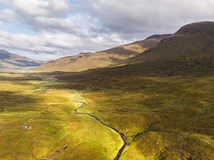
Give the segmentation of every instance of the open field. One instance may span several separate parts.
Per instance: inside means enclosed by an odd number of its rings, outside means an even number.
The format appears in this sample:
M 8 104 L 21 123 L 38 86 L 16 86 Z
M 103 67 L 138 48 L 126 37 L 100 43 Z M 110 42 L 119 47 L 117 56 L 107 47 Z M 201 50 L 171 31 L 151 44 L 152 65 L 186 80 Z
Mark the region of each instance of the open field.
M 170 77 L 162 76 L 129 76 L 125 77 L 117 76 L 109 77 L 105 75 L 96 76 L 96 79 L 90 79 L 79 76 L 60 74 L 54 75 L 36 74 L 0 73 L 0 155 L 1 159 L 10 160 L 14 159 L 23 160 L 39 159 L 53 160 L 51 159 L 68 160 L 113 160 L 116 156 L 123 143 L 119 135 L 89 116 L 75 114 L 74 110 L 81 106 L 74 100 L 78 100 L 86 103 L 86 107 L 78 109 L 78 112 L 89 113 L 97 117 L 103 122 L 117 129 L 127 137 L 128 144 L 120 158 L 122 160 L 199 160 L 212 160 L 214 157 L 214 98 L 214 75 L 210 74 L 199 76 L 192 75 L 186 76 L 174 76 Z
M 77 94 L 75 91 L 54 89 L 46 87 L 47 84 L 51 84 L 53 82 L 49 82 L 40 80 L 31 80 L 19 74 L 2 74 L 1 78 L 0 93 L 0 159 L 10 160 L 15 159 L 21 160 L 26 159 L 26 160 L 37 159 L 69 159 L 88 159 L 88 157 L 92 157 L 94 159 L 112 159 L 117 155 L 117 150 L 122 143 L 119 136 L 107 128 L 98 123 L 94 120 L 90 118 L 73 114 L 73 110 L 79 106 L 79 104 L 73 102 L 73 97 Z

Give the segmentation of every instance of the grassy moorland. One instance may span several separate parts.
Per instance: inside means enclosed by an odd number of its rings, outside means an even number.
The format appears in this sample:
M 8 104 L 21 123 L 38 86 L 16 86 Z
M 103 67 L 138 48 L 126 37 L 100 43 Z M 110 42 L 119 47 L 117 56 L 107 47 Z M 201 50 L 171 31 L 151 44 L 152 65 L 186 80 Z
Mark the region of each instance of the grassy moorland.
M 101 74 L 90 79 L 81 76 L 77 76 L 62 74 L 53 75 L 19 74 L 1 73 L 0 81 L 0 157 L 5 160 L 16 159 L 33 159 L 86 160 L 90 159 L 99 160 L 109 160 L 114 159 L 123 143 L 119 135 L 89 116 L 83 115 L 76 115 L 73 111 L 82 105 L 74 100 L 82 101 L 86 103 L 86 107 L 79 109 L 78 111 L 92 114 L 97 117 L 103 122 L 115 128 L 124 134 L 128 140 L 128 144 L 120 158 L 122 160 L 189 160 L 193 159 L 212 160 L 214 157 L 214 101 L 213 97 L 214 89 L 214 74 L 207 74 L 199 76 L 195 75 L 171 76 L 127 76 L 123 77 L 119 76 L 110 77 Z
M 98 123 L 94 120 L 90 118 L 73 114 L 73 110 L 80 105 L 77 103 L 73 102 L 73 98 L 77 93 L 77 91 L 56 89 L 49 88 L 49 85 L 58 84 L 55 82 L 47 81 L 48 77 L 42 77 L 43 79 L 33 77 L 20 74 L 1 73 L 0 79 L 0 160 L 24 160 L 44 159 L 48 160 L 57 159 L 61 160 L 82 159 L 87 159 L 91 157 L 96 160 L 103 159 L 113 159 L 116 155 L 121 142 L 120 137 L 112 131 Z
M 128 159 L 146 159 L 158 160 L 162 159 L 173 160 L 182 159 L 186 160 L 195 159 L 203 159 L 210 160 L 214 158 L 214 114 L 213 110 L 214 100 L 213 101 L 214 85 L 213 83 L 214 77 L 213 73 L 199 75 L 195 74 L 168 76 L 152 76 L 132 75 L 122 76 L 118 74 L 109 76 L 105 75 L 107 73 L 93 75 L 89 71 L 90 76 L 85 74 L 76 76 L 68 74 L 60 74 L 56 75 L 59 83 L 51 84 L 48 87 L 56 89 L 61 89 L 81 91 L 88 106 L 80 111 L 96 115 L 99 119 L 122 132 L 127 138 L 129 143 L 122 155 L 121 159 L 127 160 Z

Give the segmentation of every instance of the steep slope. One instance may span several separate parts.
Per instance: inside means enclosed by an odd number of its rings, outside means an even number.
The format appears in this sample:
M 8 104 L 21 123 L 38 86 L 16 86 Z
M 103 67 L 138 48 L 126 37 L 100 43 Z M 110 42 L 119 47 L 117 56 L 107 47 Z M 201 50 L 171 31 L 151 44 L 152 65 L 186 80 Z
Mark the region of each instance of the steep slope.
M 143 52 L 148 49 L 155 47 L 162 39 L 169 36 L 170 35 L 160 35 L 160 36 L 148 38 L 145 40 L 139 41 L 129 44 L 102 51 L 94 53 L 83 53 L 73 56 L 63 58 L 53 61 L 49 62 L 38 67 L 33 70 L 38 71 L 43 71 L 47 72 L 56 71 L 67 71 L 76 72 L 83 71 L 91 69 L 100 68 L 111 66 L 119 64 L 125 60 L 126 60 Z
M 26 58 L 27 57 L 23 57 L 13 54 L 12 54 L 4 50 L 0 50 L 0 69 L 16 69 L 32 67 L 38 66 L 41 62 Z
M 154 70 L 164 71 L 168 71 L 172 73 L 184 70 L 210 69 L 214 67 L 214 22 L 198 22 L 200 23 L 195 23 L 187 25 L 178 30 L 175 34 L 167 38 L 165 38 L 160 42 L 158 46 L 152 49 L 147 51 L 142 55 L 138 55 L 130 60 L 130 64 L 134 64 L 138 63 L 138 65 L 143 66 L 149 69 L 149 71 Z

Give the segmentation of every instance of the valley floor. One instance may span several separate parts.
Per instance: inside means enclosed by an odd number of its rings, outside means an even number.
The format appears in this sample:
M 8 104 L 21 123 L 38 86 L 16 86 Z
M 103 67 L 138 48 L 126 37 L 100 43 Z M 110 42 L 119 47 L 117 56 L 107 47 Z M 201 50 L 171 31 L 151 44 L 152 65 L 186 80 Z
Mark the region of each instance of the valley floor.
M 3 160 L 45 160 L 91 160 L 113 160 L 124 143 L 119 134 L 108 127 L 109 125 L 125 135 L 127 139 L 127 144 L 119 160 L 214 160 L 214 154 L 214 75 L 161 77 L 154 76 L 104 77 L 100 76 L 95 79 L 73 78 L 62 74 L 58 75 L 11 73 L 2 73 L 0 75 L 0 159 Z M 92 117 L 77 113 L 89 114 L 95 117 L 107 125 L 107 127 Z M 86 104 L 88 107 L 81 107 L 80 102 Z

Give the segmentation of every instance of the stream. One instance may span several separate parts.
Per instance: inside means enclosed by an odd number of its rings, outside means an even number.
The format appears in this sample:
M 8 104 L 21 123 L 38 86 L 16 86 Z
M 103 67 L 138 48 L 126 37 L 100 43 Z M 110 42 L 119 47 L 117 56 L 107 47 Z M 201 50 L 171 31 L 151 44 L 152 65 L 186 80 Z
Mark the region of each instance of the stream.
M 113 159 L 115 160 L 119 160 L 124 150 L 128 144 L 128 142 L 126 136 L 121 132 L 115 128 L 109 125 L 102 121 L 97 117 L 89 113 L 79 112 L 77 111 L 80 109 L 85 107 L 86 105 L 86 103 L 78 100 L 74 100 L 74 102 L 82 104 L 81 105 L 81 106 L 77 108 L 73 111 L 75 115 L 76 114 L 81 115 L 85 115 L 89 116 L 93 118 L 98 122 L 110 129 L 117 133 L 121 138 L 123 142 L 123 145 L 119 150 L 115 158 Z M 74 98 L 77 98 L 77 96 L 74 96 Z

